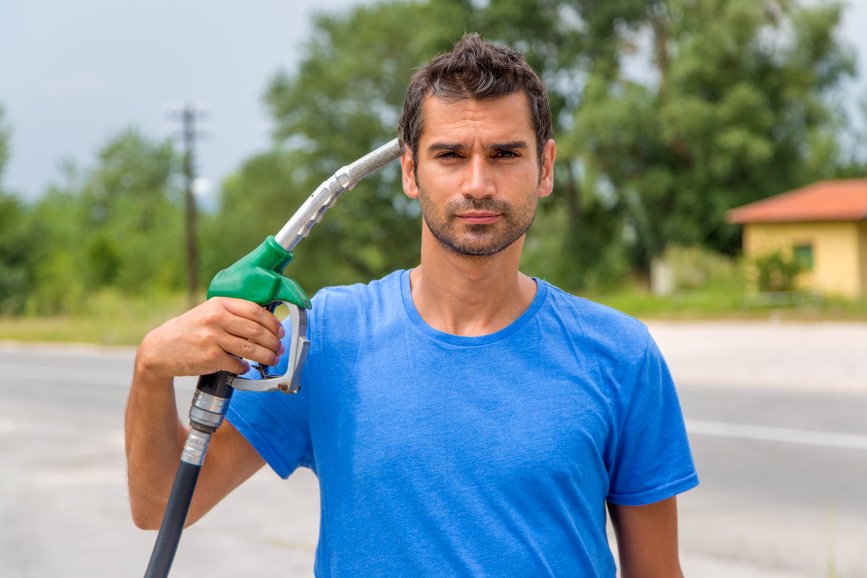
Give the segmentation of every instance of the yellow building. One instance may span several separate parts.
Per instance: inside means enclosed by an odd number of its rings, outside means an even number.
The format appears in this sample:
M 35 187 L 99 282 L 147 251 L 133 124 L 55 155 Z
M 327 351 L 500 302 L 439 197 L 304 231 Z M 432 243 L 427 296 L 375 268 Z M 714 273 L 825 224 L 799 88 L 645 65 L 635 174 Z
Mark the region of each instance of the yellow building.
M 745 256 L 756 256 L 776 250 L 783 250 L 807 262 L 808 269 L 801 279 L 802 287 L 824 294 L 853 298 L 867 298 L 867 179 L 822 181 L 809 186 L 739 207 L 728 212 L 728 222 L 744 225 L 743 244 Z

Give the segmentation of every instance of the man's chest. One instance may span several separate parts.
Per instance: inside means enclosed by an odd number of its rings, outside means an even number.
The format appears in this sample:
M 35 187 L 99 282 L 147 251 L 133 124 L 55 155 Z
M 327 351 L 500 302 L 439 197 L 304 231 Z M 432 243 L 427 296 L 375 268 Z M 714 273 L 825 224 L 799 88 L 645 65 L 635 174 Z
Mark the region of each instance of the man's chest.
M 378 356 L 375 351 L 356 363 L 352 371 L 321 389 L 311 433 L 319 467 L 364 480 L 423 487 L 445 481 L 454 486 L 457 479 L 469 487 L 494 484 L 504 489 L 552 483 L 581 484 L 590 479 L 605 482 L 605 461 L 615 415 L 585 360 L 551 358 L 538 351 L 514 351 L 497 348 L 433 348 L 423 351 L 411 348 Z

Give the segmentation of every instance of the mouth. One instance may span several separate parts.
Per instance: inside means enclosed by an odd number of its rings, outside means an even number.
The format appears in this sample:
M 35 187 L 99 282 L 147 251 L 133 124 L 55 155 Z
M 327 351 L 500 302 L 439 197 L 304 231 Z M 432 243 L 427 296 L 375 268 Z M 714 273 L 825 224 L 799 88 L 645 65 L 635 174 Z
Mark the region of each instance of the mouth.
M 469 212 L 465 213 L 461 213 L 456 215 L 461 221 L 470 224 L 490 224 L 495 222 L 500 218 L 501 214 L 492 212 Z

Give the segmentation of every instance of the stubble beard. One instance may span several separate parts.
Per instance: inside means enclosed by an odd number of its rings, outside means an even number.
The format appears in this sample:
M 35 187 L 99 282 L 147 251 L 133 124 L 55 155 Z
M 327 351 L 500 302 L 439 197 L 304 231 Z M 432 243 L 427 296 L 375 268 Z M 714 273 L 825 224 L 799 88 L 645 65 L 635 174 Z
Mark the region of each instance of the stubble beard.
M 442 246 L 462 256 L 477 257 L 486 257 L 495 255 L 503 251 L 520 239 L 529 229 L 534 219 L 539 199 L 533 194 L 528 194 L 526 202 L 516 207 L 504 200 L 485 198 L 463 198 L 455 199 L 447 203 L 442 211 L 438 211 L 421 187 L 417 184 L 422 215 L 427 227 Z M 462 224 L 456 214 L 472 210 L 498 213 L 501 217 L 493 224 Z

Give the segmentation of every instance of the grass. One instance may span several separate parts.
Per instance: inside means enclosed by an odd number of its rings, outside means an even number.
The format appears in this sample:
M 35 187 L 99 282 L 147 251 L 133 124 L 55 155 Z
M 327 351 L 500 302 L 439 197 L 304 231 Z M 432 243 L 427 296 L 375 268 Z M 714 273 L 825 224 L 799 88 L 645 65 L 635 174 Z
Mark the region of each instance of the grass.
M 657 320 L 748 320 L 839 321 L 867 322 L 867 300 L 853 301 L 820 298 L 806 294 L 780 294 L 760 297 L 732 288 L 695 290 L 667 296 L 658 296 L 637 287 L 630 287 L 615 291 L 585 294 L 586 298 L 608 305 L 640 319 Z M 0 340 L 39 342 L 85 343 L 118 346 L 135 346 L 149 330 L 186 310 L 188 306 L 187 298 L 180 294 L 157 297 L 128 299 L 114 292 L 104 292 L 91 297 L 79 312 L 69 315 L 0 317 Z
M 81 310 L 71 314 L 43 316 L 30 315 L 0 318 L 0 340 L 7 340 L 31 342 L 51 342 L 84 343 L 120 346 L 136 346 L 147 332 L 170 318 L 182 313 L 189 305 L 185 295 L 174 295 L 157 297 L 128 299 L 114 292 L 104 292 L 91 297 Z
M 672 294 L 666 296 L 654 295 L 635 286 L 617 291 L 587 295 L 589 299 L 608 305 L 640 319 L 702 320 L 761 320 L 765 319 L 803 321 L 844 321 L 867 322 L 867 300 L 853 301 L 830 299 L 807 293 L 754 294 L 734 288 L 716 289 L 710 288 Z

